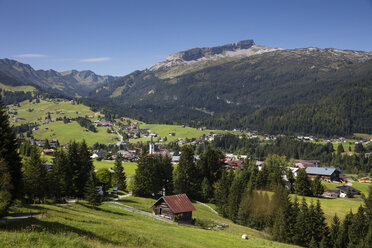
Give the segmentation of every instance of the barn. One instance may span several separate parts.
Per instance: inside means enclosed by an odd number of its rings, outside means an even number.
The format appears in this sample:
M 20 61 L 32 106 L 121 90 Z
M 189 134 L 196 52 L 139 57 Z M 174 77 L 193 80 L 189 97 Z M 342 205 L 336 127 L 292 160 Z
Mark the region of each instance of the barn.
M 186 194 L 177 194 L 179 195 L 164 196 L 160 198 L 150 207 L 154 215 L 160 215 L 170 219 L 174 221 L 181 222 L 192 222 L 192 211 L 194 211 L 197 209 L 193 205 L 189 199 Z

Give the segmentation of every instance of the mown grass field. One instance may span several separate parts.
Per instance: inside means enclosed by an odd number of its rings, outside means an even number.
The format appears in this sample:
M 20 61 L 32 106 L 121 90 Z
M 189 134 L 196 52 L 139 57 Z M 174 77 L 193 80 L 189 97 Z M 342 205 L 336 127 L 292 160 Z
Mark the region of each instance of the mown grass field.
M 97 132 L 86 131 L 85 132 L 86 128 L 82 127 L 76 122 L 72 122 L 65 124 L 61 121 L 57 121 L 59 122 L 54 122 L 40 126 L 38 130 L 33 131 L 34 137 L 37 139 L 58 139 L 60 144 L 66 144 L 74 140 L 78 142 L 85 140 L 88 145 L 91 146 L 97 142 L 102 144 L 115 143 L 119 140 L 117 134 L 107 133 L 107 128 L 103 127 L 97 127 Z
M 123 162 L 122 164 L 127 177 L 132 177 L 135 175 L 135 171 L 137 168 L 137 163 L 133 162 Z M 114 167 L 114 161 L 106 161 L 108 160 L 98 161 L 94 160 L 94 163 L 95 169 L 99 170 L 102 169 L 109 169 L 110 167 Z
M 21 124 L 29 122 L 33 122 L 40 123 L 47 117 L 47 112 L 54 112 L 54 114 L 51 114 L 51 118 L 54 119 L 58 117 L 63 117 L 64 116 L 74 118 L 80 116 L 93 116 L 97 117 L 88 107 L 82 104 L 73 104 L 68 101 L 62 101 L 53 103 L 48 101 L 40 100 L 40 103 L 36 103 L 35 99 L 33 102 L 25 101 L 20 103 L 21 107 L 17 107 L 17 113 L 18 111 L 17 117 L 24 118 L 24 121 L 20 120 L 15 124 Z M 57 112 L 64 112 L 64 114 L 57 114 Z M 32 113 L 28 109 L 33 109 Z
M 185 126 L 184 128 L 180 125 L 176 125 L 154 124 L 145 124 L 143 123 L 139 125 L 139 128 L 144 129 L 150 129 L 152 133 L 153 132 L 158 134 L 161 139 L 167 138 L 166 144 L 167 143 L 176 140 L 179 138 L 184 139 L 200 138 L 204 134 L 206 135 L 212 133 L 227 133 L 230 131 L 216 130 L 204 130 L 204 131 L 194 128 Z M 143 142 L 148 141 L 152 138 L 148 137 L 142 137 L 138 139 L 132 139 L 129 141 L 133 143 L 138 142 Z M 171 133 L 175 133 L 175 137 L 168 134 Z M 155 142 L 158 138 L 158 137 L 154 139 Z M 233 132 L 239 134 L 241 134 L 238 132 Z
M 73 247 L 77 248 L 84 247 L 264 247 L 295 247 L 264 239 L 264 234 L 248 228 L 232 224 L 224 230 L 207 230 L 196 227 L 165 223 L 147 216 L 123 210 L 113 203 L 105 203 L 97 208 L 93 208 L 83 202 L 76 204 L 55 206 L 49 205 L 36 205 L 39 210 L 47 213 L 34 218 L 6 224 L 0 224 L 0 247 Z M 195 217 L 216 219 L 220 222 L 229 224 L 230 222 L 209 212 L 205 207 L 196 205 Z M 249 240 L 240 239 L 243 233 L 248 234 Z M 147 206 L 146 199 L 142 205 Z

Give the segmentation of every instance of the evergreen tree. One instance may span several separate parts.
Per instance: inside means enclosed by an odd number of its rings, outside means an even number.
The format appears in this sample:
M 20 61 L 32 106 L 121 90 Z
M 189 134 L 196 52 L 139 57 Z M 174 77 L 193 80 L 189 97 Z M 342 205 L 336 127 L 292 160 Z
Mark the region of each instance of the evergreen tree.
M 96 179 L 95 175 L 93 171 L 91 171 L 87 180 L 84 189 L 85 194 L 85 198 L 91 205 L 96 206 L 100 205 L 102 201 L 102 197 L 100 196 L 96 187 L 97 185 Z
M 2 166 L 1 164 L 0 178 L 6 178 L 0 189 L 0 197 L 3 201 L 0 208 L 0 214 L 7 212 L 8 207 L 15 198 L 21 197 L 22 189 L 22 183 L 21 160 L 17 152 L 16 138 L 9 125 L 8 115 L 5 109 L 2 104 L 0 95 L 0 157 L 3 161 Z M 10 196 L 11 200 L 8 200 Z
M 311 226 L 309 222 L 309 211 L 305 198 L 303 198 L 302 201 L 299 212 L 296 219 L 295 230 L 295 234 L 293 238 L 295 244 L 303 246 L 308 245 L 311 240 L 312 233 Z
M 92 171 L 94 171 L 94 167 L 93 162 L 91 158 L 91 154 L 85 141 L 84 139 L 78 146 L 79 164 L 78 173 L 78 180 L 76 181 L 77 185 L 77 196 L 80 197 L 84 197 L 84 187 Z
M 213 185 L 220 178 L 223 167 L 223 160 L 222 160 L 224 157 L 221 151 L 208 146 L 206 150 L 201 154 L 200 159 L 197 163 L 197 165 L 200 175 L 201 180 L 205 177 L 207 178 L 209 182 Z
M 337 152 L 338 154 L 342 154 L 344 151 L 344 149 L 342 143 L 340 143 L 337 148 Z
M 311 184 L 310 179 L 309 179 L 305 170 L 306 169 L 300 169 L 297 176 L 295 186 L 295 192 L 300 195 L 304 196 L 308 196 L 312 194 L 311 189 Z
M 349 240 L 349 233 L 351 226 L 353 218 L 353 214 L 351 211 L 345 216 L 344 220 L 342 224 L 341 237 L 341 242 L 342 248 L 346 248 L 348 246 Z
M 179 163 L 175 172 L 174 185 L 174 191 L 179 194 L 183 193 L 187 194 L 189 198 L 194 199 L 198 199 L 198 193 L 200 190 L 200 184 L 198 178 L 198 174 L 196 166 L 194 162 L 194 154 L 192 148 L 187 145 L 182 148 L 182 150 Z
M 218 181 L 215 193 L 215 200 L 218 211 L 222 216 L 227 217 L 228 213 L 228 206 L 229 192 L 231 185 L 232 180 L 233 180 L 234 173 L 231 169 L 228 173 L 226 170 L 223 170 L 222 175 L 219 181 Z M 230 174 L 231 175 L 233 176 L 231 178 Z
M 353 198 L 354 196 L 351 191 L 350 187 L 347 188 L 346 197 L 349 198 Z
M 36 198 L 40 201 L 44 199 L 47 193 L 47 169 L 44 163 L 41 159 L 39 150 L 34 146 L 31 151 L 31 155 L 28 159 L 27 157 L 24 167 L 23 175 L 26 195 L 35 202 Z
M 45 139 L 44 149 L 50 149 L 50 145 L 48 139 Z
M 312 237 L 310 242 L 308 246 L 310 248 L 318 248 L 318 245 L 314 237 Z
M 241 201 L 242 189 L 244 189 L 244 185 L 242 173 L 241 171 L 238 171 L 233 180 L 229 191 L 228 202 L 228 216 L 231 220 L 236 221 L 239 208 Z
M 349 229 L 349 246 L 356 246 L 360 244 L 366 236 L 368 232 L 368 225 L 371 224 L 366 222 L 366 217 L 364 211 L 364 209 L 361 205 L 358 209 L 357 213 L 353 216 L 350 228 Z
M 210 183 L 206 177 L 205 176 L 201 184 L 201 196 L 203 201 L 208 203 L 213 195 L 213 189 Z
M 11 193 L 10 193 L 13 187 L 11 183 L 11 177 L 8 166 L 4 159 L 0 158 L 0 218 L 6 214 L 7 210 L 11 203 L 11 197 L 12 199 Z
M 103 187 L 103 191 L 106 192 L 111 186 L 111 173 L 108 169 L 104 168 L 106 169 L 101 169 L 97 171 L 96 176 L 96 180 L 97 178 L 99 182 Z
M 330 230 L 330 239 L 331 247 L 336 248 L 342 247 L 341 246 L 342 239 L 341 234 L 341 223 L 336 213 L 333 219 Z
M 311 181 L 311 187 L 312 195 L 317 196 L 319 196 L 323 194 L 324 190 L 324 188 L 321 182 L 321 180 L 319 176 L 315 177 L 315 179 Z
M 112 175 L 112 183 L 113 187 L 118 187 L 119 190 L 121 190 L 125 191 L 127 186 L 126 181 L 126 177 L 123 166 L 122 165 L 122 158 L 120 154 L 116 156 L 115 163 L 113 170 L 114 171 Z
M 57 149 L 54 153 L 55 158 L 53 160 L 53 168 L 50 173 L 49 178 L 49 184 L 51 188 L 51 197 L 53 197 L 57 200 L 60 200 L 65 197 L 68 196 L 68 188 L 69 178 L 70 180 L 71 176 L 69 173 L 69 167 L 68 160 L 66 152 L 65 153 L 63 149 Z

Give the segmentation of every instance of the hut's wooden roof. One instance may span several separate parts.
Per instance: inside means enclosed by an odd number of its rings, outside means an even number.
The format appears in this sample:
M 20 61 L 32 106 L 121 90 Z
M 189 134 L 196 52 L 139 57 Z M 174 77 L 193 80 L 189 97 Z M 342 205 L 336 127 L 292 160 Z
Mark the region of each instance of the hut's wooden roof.
M 164 196 L 158 199 L 151 207 L 155 206 L 162 202 L 163 201 L 167 204 L 173 213 L 179 213 L 195 211 L 196 209 L 193 205 L 190 200 L 187 196 L 186 194 L 177 194 L 179 195 Z

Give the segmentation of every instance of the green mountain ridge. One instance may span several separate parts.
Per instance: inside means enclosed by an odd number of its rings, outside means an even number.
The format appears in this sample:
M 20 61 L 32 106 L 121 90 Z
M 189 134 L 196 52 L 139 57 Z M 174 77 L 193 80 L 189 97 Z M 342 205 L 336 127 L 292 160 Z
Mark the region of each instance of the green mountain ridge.
M 364 132 L 371 133 L 372 85 L 372 54 L 364 52 L 332 49 L 310 48 L 288 50 L 276 49 L 268 52 L 238 56 L 224 56 L 220 54 L 202 60 L 198 58 L 192 63 L 179 62 L 170 67 L 162 66 L 148 70 L 134 72 L 102 86 L 90 93 L 90 98 L 108 100 L 122 107 L 127 114 L 148 122 L 180 123 L 187 122 L 196 125 L 204 125 L 215 128 L 235 128 L 256 129 L 273 133 L 292 133 L 320 134 L 325 136 L 340 135 L 349 135 L 355 132 Z
M 116 77 L 110 76 L 100 76 L 91 71 L 81 71 L 81 72 L 74 70 L 62 72 L 58 72 L 53 70 L 34 70 L 30 65 L 21 63 L 17 61 L 8 59 L 0 59 L 0 71 L 1 73 L 26 84 L 31 84 L 50 92 L 61 93 L 70 96 L 86 96 L 88 92 L 101 85 L 107 83 L 116 79 Z

